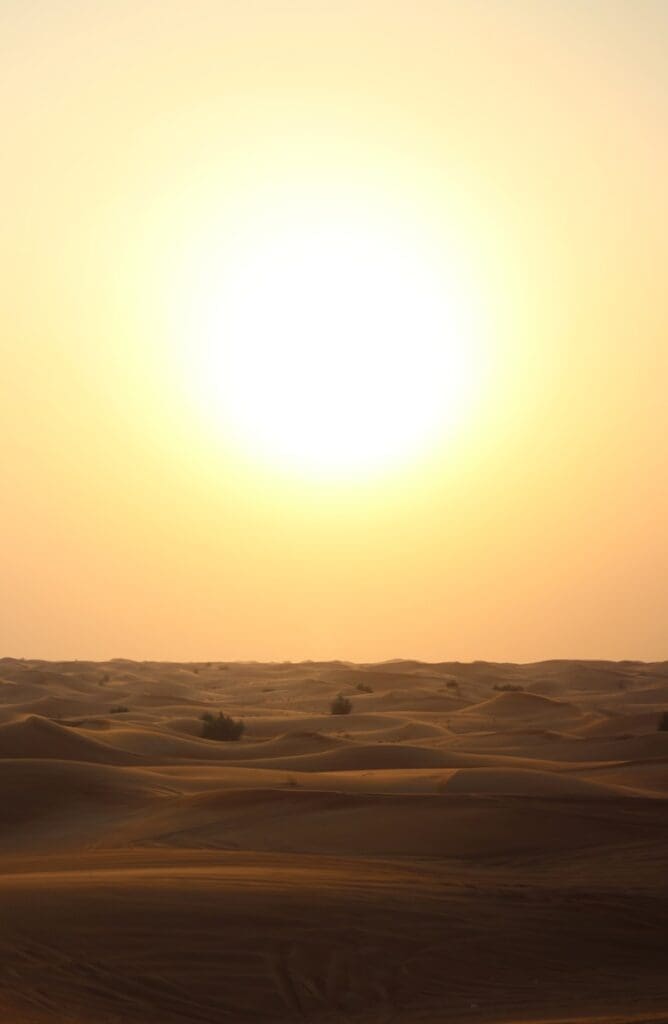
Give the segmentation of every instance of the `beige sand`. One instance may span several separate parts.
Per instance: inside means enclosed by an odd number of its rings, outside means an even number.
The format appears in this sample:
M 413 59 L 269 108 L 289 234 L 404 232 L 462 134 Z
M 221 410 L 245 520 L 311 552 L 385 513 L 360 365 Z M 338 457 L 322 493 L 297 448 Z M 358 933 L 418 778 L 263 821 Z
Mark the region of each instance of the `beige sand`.
M 198 1024 L 295 1021 L 317 1024 L 395 1024 L 668 1021 L 668 734 L 657 731 L 659 713 L 668 708 L 668 664 L 551 662 L 527 666 L 399 662 L 367 667 L 339 663 L 271 664 L 46 663 L 3 659 L 0 673 L 0 1022 L 10 1024 Z M 201 713 L 221 709 L 246 722 L 245 735 L 236 743 L 201 739 Z M 351 715 L 331 716 L 328 703 L 340 691 L 352 700 Z

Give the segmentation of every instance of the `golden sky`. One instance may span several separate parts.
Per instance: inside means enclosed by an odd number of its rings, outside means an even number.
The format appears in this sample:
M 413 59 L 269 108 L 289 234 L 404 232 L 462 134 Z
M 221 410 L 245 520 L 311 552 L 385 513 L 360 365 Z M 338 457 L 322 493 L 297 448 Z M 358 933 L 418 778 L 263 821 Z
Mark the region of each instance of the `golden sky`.
M 556 657 L 665 659 L 668 617 L 668 61 L 668 6 L 660 0 L 308 0 L 112 0 L 5 0 L 0 6 L 2 127 L 0 269 L 1 654 L 44 658 L 311 659 L 533 660 Z

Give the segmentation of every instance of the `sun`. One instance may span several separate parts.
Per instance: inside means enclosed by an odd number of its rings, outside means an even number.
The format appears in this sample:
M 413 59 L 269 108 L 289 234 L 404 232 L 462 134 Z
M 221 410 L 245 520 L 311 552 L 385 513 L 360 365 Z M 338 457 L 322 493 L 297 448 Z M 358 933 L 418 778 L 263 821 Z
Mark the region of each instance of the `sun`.
M 451 251 L 405 218 L 344 202 L 307 202 L 283 203 L 207 249 L 190 289 L 187 330 L 188 374 L 195 387 L 198 406 L 235 447 L 256 458 L 309 474 L 346 475 L 386 468 L 406 461 L 460 423 L 480 379 L 480 355 L 476 303 Z

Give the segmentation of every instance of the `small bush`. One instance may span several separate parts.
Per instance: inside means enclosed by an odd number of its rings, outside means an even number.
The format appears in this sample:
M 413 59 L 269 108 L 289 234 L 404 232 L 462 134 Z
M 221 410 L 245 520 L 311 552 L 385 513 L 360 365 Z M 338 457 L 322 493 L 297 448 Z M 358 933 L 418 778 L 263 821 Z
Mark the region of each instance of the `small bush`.
M 658 731 L 668 731 L 668 711 L 665 711 L 660 714 L 658 725 Z
M 239 740 L 244 731 L 245 726 L 242 720 L 237 721 L 221 712 L 219 712 L 217 716 L 207 712 L 202 715 L 201 719 L 203 723 L 201 734 L 203 738 L 222 741 L 234 741 Z
M 359 692 L 366 693 L 373 693 L 373 688 L 369 685 L 363 682 L 359 682 L 356 686 L 356 688 Z
M 348 715 L 352 710 L 352 704 L 350 700 L 342 694 L 338 694 L 332 701 L 330 705 L 330 713 L 333 715 Z
M 130 708 L 124 705 L 117 705 L 110 708 L 110 714 L 117 714 L 129 712 Z
M 445 686 L 449 689 L 455 690 L 459 691 L 459 684 L 457 681 L 453 680 L 448 680 Z
M 493 688 L 495 691 L 506 692 L 524 692 L 524 686 L 512 684 L 508 684 L 494 684 Z

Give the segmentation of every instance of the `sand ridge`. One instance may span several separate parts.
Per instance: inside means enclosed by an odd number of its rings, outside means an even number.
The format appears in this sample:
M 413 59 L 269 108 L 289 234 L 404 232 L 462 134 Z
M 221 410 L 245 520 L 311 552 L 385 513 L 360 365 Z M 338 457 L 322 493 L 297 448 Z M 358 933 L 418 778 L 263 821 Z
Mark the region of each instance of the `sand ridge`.
M 46 663 L 3 658 L 0 662 L 0 1019 L 17 1024 L 128 1024 L 309 1021 L 315 1024 L 423 1024 L 668 1020 L 666 929 L 668 922 L 668 734 L 657 730 L 659 714 L 668 707 L 668 665 L 632 663 L 546 662 L 531 666 L 402 662 L 366 666 L 341 663 L 282 664 L 85 662 Z M 221 710 L 245 722 L 242 740 L 221 743 L 203 738 L 201 714 Z M 339 692 L 352 702 L 350 715 L 332 715 L 328 705 Z

